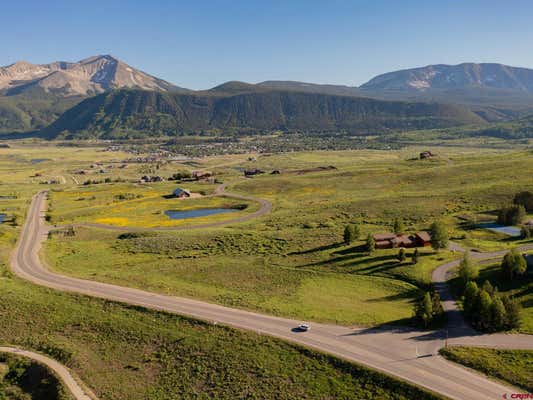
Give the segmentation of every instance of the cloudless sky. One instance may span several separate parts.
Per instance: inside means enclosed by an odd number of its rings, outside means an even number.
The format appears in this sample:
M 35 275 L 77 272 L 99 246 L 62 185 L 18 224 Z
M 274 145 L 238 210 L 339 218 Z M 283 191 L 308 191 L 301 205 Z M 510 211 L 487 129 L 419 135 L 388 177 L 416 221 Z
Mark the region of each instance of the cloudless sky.
M 368 0 L 337 1 L 289 0 L 282 1 L 208 0 L 175 1 L 169 0 L 134 1 L 116 0 L 1 0 L 0 5 L 0 66 L 23 60 L 36 63 L 55 61 L 76 61 L 97 54 L 111 54 L 139 69 L 183 87 L 205 89 L 229 80 L 238 80 L 256 83 L 265 80 L 295 80 L 319 83 L 359 85 L 378 74 L 400 69 L 439 63 L 454 64 L 465 62 L 494 62 L 533 68 L 533 0 Z

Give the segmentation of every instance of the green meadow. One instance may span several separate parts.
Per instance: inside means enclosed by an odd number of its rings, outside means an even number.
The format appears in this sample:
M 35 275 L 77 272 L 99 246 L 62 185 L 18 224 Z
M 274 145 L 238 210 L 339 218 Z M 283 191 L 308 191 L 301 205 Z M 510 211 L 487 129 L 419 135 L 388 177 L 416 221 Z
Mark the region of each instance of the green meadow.
M 47 353 L 68 365 L 103 399 L 238 398 L 388 398 L 392 399 L 433 398 L 428 394 L 361 367 L 267 337 L 211 325 L 186 318 L 35 287 L 12 276 L 7 265 L 32 195 L 39 190 L 50 189 L 49 217 L 52 224 L 91 222 L 148 228 L 131 234 L 78 226 L 73 237 L 54 235 L 46 241 L 41 255 L 52 269 L 69 275 L 132 286 L 163 293 L 198 298 L 216 303 L 302 319 L 350 325 L 409 324 L 414 300 L 429 287 L 432 269 L 442 263 L 460 256 L 451 252 L 421 248 L 418 264 L 410 263 L 411 250 L 407 250 L 407 261 L 398 262 L 396 248 L 366 253 L 363 242 L 367 234 L 389 231 L 395 218 L 402 218 L 408 232 L 424 231 L 436 218 L 446 222 L 452 239 L 462 246 L 483 251 L 511 248 L 525 242 L 471 227 L 464 219 L 474 220 L 510 203 L 515 192 L 531 189 L 533 157 L 528 151 L 452 147 L 432 148 L 439 156 L 429 160 L 413 160 L 423 148 L 412 147 L 396 151 L 309 152 L 268 155 L 227 155 L 154 165 L 130 164 L 126 169 L 108 168 L 103 174 L 89 167 L 96 161 L 111 165 L 132 155 L 98 148 L 71 148 L 15 142 L 10 149 L 0 149 L 0 197 L 0 211 L 9 217 L 0 227 L 0 291 L 2 295 L 0 341 Z M 144 174 L 167 177 L 183 169 L 213 171 L 217 179 L 228 185 L 227 192 L 267 199 L 274 205 L 271 213 L 254 220 L 210 229 L 171 231 L 147 230 L 165 224 L 190 226 L 220 221 L 256 211 L 258 203 L 211 195 L 216 184 L 167 182 L 138 185 L 137 180 Z M 248 208 L 234 213 L 168 223 L 164 210 L 241 206 L 245 203 Z M 528 288 L 507 288 L 500 288 L 523 298 L 525 331 L 530 331 Z M 183 200 L 164 198 L 174 187 L 184 187 L 205 197 Z M 360 226 L 360 238 L 348 246 L 342 242 L 343 227 L 350 223 Z M 247 179 L 242 176 L 242 169 L 262 169 L 266 173 Z M 86 179 L 107 179 L 112 183 L 82 185 Z M 58 184 L 40 184 L 47 179 L 58 179 Z M 269 174 L 274 169 L 282 171 L 278 176 Z M 84 176 L 75 173 L 80 169 L 88 171 Z
M 506 350 L 471 347 L 448 347 L 443 349 L 439 352 L 448 359 L 474 369 L 520 388 L 528 392 L 533 392 L 533 377 L 531 373 L 533 366 L 533 351 L 529 350 Z
M 18 224 L 7 222 L 0 225 L 0 313 L 2 320 L 0 327 L 0 340 L 2 344 L 22 347 L 47 354 L 66 365 L 88 385 L 100 399 L 169 399 L 182 398 L 211 399 L 257 398 L 268 399 L 350 399 L 357 398 L 380 399 L 437 399 L 438 397 L 402 382 L 365 368 L 307 349 L 264 336 L 209 324 L 192 319 L 67 293 L 63 293 L 29 284 L 13 276 L 8 267 L 9 257 L 17 239 L 30 198 L 38 190 L 47 187 L 58 189 L 58 185 L 41 185 L 30 182 L 36 168 L 32 163 L 11 165 L 12 170 L 21 169 L 16 176 L 1 175 L 12 182 L 0 186 L 2 193 L 17 193 L 16 199 L 0 200 L 4 211 L 14 210 L 19 216 Z M 28 398 L 16 380 L 3 381 L 0 389 L 13 398 Z M 47 388 L 55 392 L 63 390 L 51 380 Z M 9 163 L 0 158 L 0 167 L 7 169 Z M 69 190 L 76 185 L 65 183 L 64 189 Z M 0 360 L 1 372 L 8 372 Z M 103 234 L 98 241 L 107 240 Z M 70 168 L 68 163 L 61 168 Z
M 143 288 L 167 294 L 199 298 L 212 302 L 279 315 L 351 325 L 406 324 L 411 316 L 413 302 L 430 284 L 431 271 L 439 264 L 459 256 L 447 251 L 434 252 L 431 248 L 420 249 L 420 261 L 414 266 L 410 261 L 411 249 L 407 253 L 407 261 L 398 262 L 396 249 L 376 251 L 369 255 L 364 248 L 364 239 L 368 233 L 390 231 L 393 219 L 401 217 L 409 233 L 427 229 L 434 220 L 441 219 L 447 223 L 451 238 L 460 245 L 482 251 L 510 248 L 523 242 L 464 224 L 464 218 L 475 219 L 511 202 L 514 193 L 530 188 L 533 160 L 530 152 L 484 150 L 464 148 L 437 149 L 438 156 L 428 160 L 417 160 L 419 147 L 396 151 L 352 151 L 291 153 L 275 155 L 260 155 L 250 160 L 247 155 L 212 157 L 198 160 L 195 166 L 217 171 L 217 176 L 228 184 L 227 192 L 267 199 L 273 203 L 273 212 L 258 219 L 221 228 L 172 232 L 147 232 L 128 237 L 95 228 L 78 228 L 75 237 L 55 237 L 46 243 L 44 255 L 52 268 L 65 274 Z M 94 185 L 89 196 L 86 186 L 51 192 L 52 221 L 104 221 L 117 217 L 135 221 L 134 226 L 163 226 L 152 214 L 172 185 L 168 183 L 154 184 L 149 188 L 124 187 L 120 184 Z M 348 223 L 358 224 L 361 232 L 359 240 L 347 246 L 342 243 L 342 231 Z M 117 192 L 130 190 L 149 193 L 145 197 L 115 205 L 112 199 Z M 242 169 L 261 169 L 266 173 L 246 179 L 241 176 Z M 227 201 L 223 198 L 209 197 L 182 201 L 197 205 L 202 201 Z M 210 217 L 184 222 L 190 226 L 218 219 Z M 90 197 L 93 205 L 76 199 Z M 282 174 L 269 174 L 278 169 Z M 187 168 L 179 164 L 176 169 Z

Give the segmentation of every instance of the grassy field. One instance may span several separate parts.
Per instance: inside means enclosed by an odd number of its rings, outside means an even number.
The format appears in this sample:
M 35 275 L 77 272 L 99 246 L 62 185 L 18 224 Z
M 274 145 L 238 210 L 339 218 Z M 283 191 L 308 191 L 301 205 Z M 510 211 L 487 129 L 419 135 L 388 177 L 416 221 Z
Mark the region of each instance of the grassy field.
M 209 197 L 216 186 L 207 184 L 189 183 L 183 186 L 198 194 L 205 193 L 205 197 L 179 199 L 166 197 L 180 184 L 168 183 L 148 185 L 139 185 L 131 183 L 116 183 L 110 184 L 90 185 L 81 189 L 77 187 L 69 189 L 54 189 L 51 196 L 52 200 L 49 213 L 53 224 L 62 224 L 80 222 L 91 222 L 119 226 L 152 227 L 177 226 L 191 224 L 191 220 L 172 220 L 163 213 L 168 210 L 178 210 L 183 211 L 204 208 L 244 208 L 244 210 L 205 217 L 194 218 L 193 224 L 222 221 L 235 218 L 257 210 L 259 206 L 254 202 L 247 202 L 223 196 Z
M 230 183 L 229 191 L 270 200 L 273 204 L 273 213 L 256 220 L 223 228 L 197 231 L 169 232 L 119 239 L 119 234 L 93 229 L 79 228 L 75 237 L 56 237 L 45 245 L 45 255 L 51 267 L 66 274 L 144 288 L 164 293 L 199 298 L 226 305 L 312 320 L 363 325 L 405 323 L 412 315 L 412 302 L 429 286 L 431 273 L 436 266 L 458 256 L 446 251 L 436 253 L 429 249 L 422 249 L 419 264 L 396 261 L 397 250 L 380 250 L 369 256 L 364 250 L 362 239 L 369 233 L 389 231 L 394 218 L 401 216 L 409 233 L 425 229 L 436 219 L 442 219 L 448 224 L 453 240 L 462 245 L 482 251 L 509 248 L 523 243 L 489 231 L 471 228 L 460 219 L 489 212 L 511 201 L 514 192 L 529 189 L 533 160 L 529 152 L 462 149 L 436 149 L 440 156 L 427 160 L 413 160 L 421 148 L 412 148 L 399 151 L 351 151 L 296 153 L 258 156 L 251 162 L 246 155 L 210 157 L 195 161 L 194 168 L 212 169 L 224 181 Z M 51 193 L 52 221 L 80 221 L 86 219 L 104 222 L 108 218 L 125 218 L 114 223 L 135 221 L 134 226 L 156 226 L 153 210 L 161 210 L 161 194 L 169 191 L 169 183 L 152 184 L 150 189 L 112 185 L 96 185 L 90 189 L 73 187 L 63 191 Z M 357 223 L 361 229 L 361 240 L 349 246 L 341 244 L 342 232 L 346 223 Z M 126 191 L 151 193 L 142 198 L 118 204 L 113 203 L 113 195 Z M 251 179 L 240 178 L 241 170 L 256 168 L 268 172 Z M 268 174 L 275 169 L 282 171 L 278 176 Z M 92 205 L 80 199 L 93 198 Z M 330 165 L 336 169 L 320 169 Z M 185 163 L 174 168 L 186 168 Z M 209 201 L 213 198 L 190 201 Z M 201 222 L 189 220 L 191 225 Z
M 62 293 L 28 284 L 12 276 L 7 267 L 10 253 L 13 248 L 32 194 L 44 187 L 68 190 L 87 190 L 70 182 L 57 185 L 40 185 L 32 178 L 37 168 L 33 163 L 0 156 L 3 183 L 0 187 L 0 195 L 16 194 L 16 198 L 0 200 L 1 211 L 18 215 L 17 225 L 9 222 L 0 225 L 0 313 L 2 320 L 0 327 L 0 342 L 30 349 L 48 354 L 70 367 L 102 400 L 115 399 L 226 399 L 243 398 L 282 399 L 360 399 L 434 399 L 438 398 L 411 386 L 364 368 L 312 351 L 263 336 L 208 324 L 177 316 L 80 296 Z M 53 150 L 50 155 L 46 149 L 34 153 L 41 158 L 64 158 L 64 163 L 53 173 L 60 175 L 76 164 L 75 157 L 67 155 L 72 149 Z M 93 245 L 98 246 L 108 238 L 107 233 L 98 237 Z M 93 150 L 85 150 L 95 157 L 104 154 Z M 23 156 L 24 149 L 9 149 Z M 140 262 L 145 257 L 139 253 Z
M 369 256 L 361 246 L 367 233 L 388 231 L 395 217 L 402 216 L 409 232 L 426 229 L 435 218 L 445 219 L 457 243 L 482 249 L 509 248 L 520 243 L 489 232 L 467 229 L 457 216 L 491 211 L 510 200 L 516 191 L 530 189 L 533 160 L 529 152 L 467 149 L 437 149 L 441 156 L 427 161 L 409 161 L 421 148 L 412 148 L 400 151 L 362 151 L 295 153 L 260 157 L 250 162 L 247 155 L 213 157 L 158 166 L 138 165 L 85 178 L 138 179 L 142 173 L 166 176 L 183 168 L 211 170 L 235 192 L 271 200 L 274 212 L 257 220 L 222 228 L 172 232 L 149 232 L 121 237 L 119 232 L 77 227 L 75 237 L 52 236 L 42 251 L 51 267 L 62 273 L 129 285 L 166 293 L 200 298 L 223 304 L 301 318 L 349 324 L 407 323 L 414 299 L 429 285 L 432 268 L 458 255 L 422 249 L 419 264 L 397 262 L 397 250 L 380 250 Z M 247 398 L 395 398 L 430 398 L 403 384 L 390 391 L 393 381 L 359 367 L 276 340 L 179 317 L 35 287 L 13 278 L 5 266 L 20 227 L 9 222 L 0 225 L 0 290 L 2 294 L 0 340 L 51 354 L 71 367 L 102 399 Z M 11 149 L 0 149 L 0 195 L 16 195 L 15 199 L 0 199 L 0 212 L 18 216 L 20 226 L 32 194 L 42 188 L 52 188 L 50 217 L 54 223 L 121 218 L 123 222 L 148 227 L 162 224 L 161 211 L 168 208 L 163 196 L 175 185 L 160 182 L 141 187 L 128 182 L 85 186 L 75 184 L 75 171 L 101 159 L 107 162 L 131 156 L 92 148 L 74 149 L 15 144 Z M 178 203 L 193 207 L 233 206 L 233 200 L 207 197 Z M 346 223 L 357 223 L 361 229 L 361 239 L 346 247 L 342 242 L 342 232 Z M 249 180 L 241 177 L 242 168 L 281 169 L 281 175 L 265 174 Z M 117 202 L 115 195 L 132 192 L 143 197 Z M 64 177 L 58 185 L 43 185 L 38 182 L 49 177 Z M 214 185 L 190 186 L 193 191 L 212 192 Z M 186 222 L 191 225 L 217 220 L 213 218 Z M 332 164 L 336 169 L 316 170 Z M 250 203 L 246 213 L 258 206 Z
M 441 350 L 441 354 L 445 357 L 453 361 L 477 370 L 487 375 L 507 382 L 528 392 L 533 392 L 533 351 L 529 350 L 505 350 L 469 347 L 448 347 Z

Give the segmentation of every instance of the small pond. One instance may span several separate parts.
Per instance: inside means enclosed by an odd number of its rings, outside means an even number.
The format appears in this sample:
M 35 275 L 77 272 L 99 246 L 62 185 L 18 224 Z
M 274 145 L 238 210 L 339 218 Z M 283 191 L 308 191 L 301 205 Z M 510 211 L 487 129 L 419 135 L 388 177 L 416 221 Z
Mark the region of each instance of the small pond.
M 514 237 L 518 237 L 521 236 L 521 229 L 517 227 L 500 225 L 496 223 L 490 222 L 486 223 L 482 223 L 477 226 L 484 229 L 487 229 L 491 231 L 504 234 L 510 236 Z
M 171 219 L 184 219 L 202 217 L 222 213 L 227 213 L 239 211 L 238 209 L 224 208 L 202 208 L 204 209 L 181 210 L 169 210 L 165 211 L 165 215 L 166 215 Z
M 0 223 L 3 223 L 5 221 L 6 215 L 7 214 L 1 213 L 0 214 Z

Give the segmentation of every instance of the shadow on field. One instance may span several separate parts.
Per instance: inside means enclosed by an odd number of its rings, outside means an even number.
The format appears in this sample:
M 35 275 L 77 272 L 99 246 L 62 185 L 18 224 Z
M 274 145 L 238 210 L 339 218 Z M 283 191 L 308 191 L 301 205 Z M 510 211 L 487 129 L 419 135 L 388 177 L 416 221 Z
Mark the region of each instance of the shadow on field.
M 313 248 L 306 250 L 292 252 L 287 255 L 303 255 L 318 252 L 330 250 L 340 247 L 341 247 L 345 244 L 342 243 L 333 243 L 333 244 L 321 246 Z
M 408 299 L 413 301 L 419 297 L 420 297 L 420 289 L 414 287 L 408 290 L 398 293 L 391 295 L 384 296 L 367 300 L 365 302 L 371 303 L 376 302 L 391 301 Z

